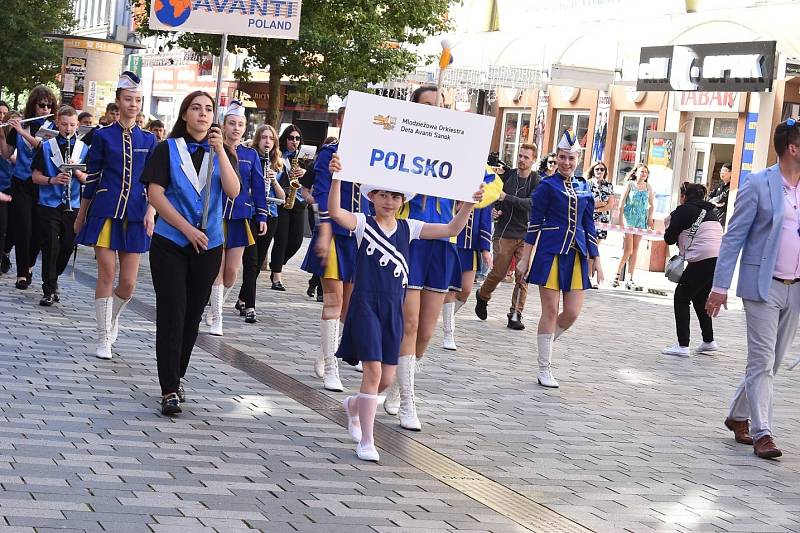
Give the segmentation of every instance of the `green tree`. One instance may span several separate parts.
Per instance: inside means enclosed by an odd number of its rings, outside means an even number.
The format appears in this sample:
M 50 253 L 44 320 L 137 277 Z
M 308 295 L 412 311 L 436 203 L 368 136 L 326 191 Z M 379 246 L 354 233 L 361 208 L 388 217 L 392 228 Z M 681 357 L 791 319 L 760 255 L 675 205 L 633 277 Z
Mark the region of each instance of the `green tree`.
M 433 59 L 419 56 L 406 45 L 420 45 L 427 37 L 447 31 L 450 27 L 447 17 L 448 8 L 457 0 L 303 0 L 299 41 L 229 36 L 227 51 L 247 52 L 247 59 L 236 75 L 239 80 L 247 80 L 252 69 L 268 69 L 270 92 L 268 122 L 277 127 L 279 118 L 280 81 L 284 76 L 293 81 L 301 94 L 308 98 L 320 98 L 333 94 L 343 95 L 350 89 L 364 89 L 367 83 L 377 83 L 408 72 L 421 63 Z M 175 45 L 203 53 L 219 54 L 221 42 L 218 35 L 184 33 L 173 36 Z M 147 21 L 151 0 L 145 0 L 145 9 L 140 10 L 140 30 L 145 34 L 163 34 L 148 29 Z M 130 0 L 138 4 L 142 0 Z
M 4 50 L 0 57 L 0 86 L 17 100 L 19 95 L 37 84 L 53 82 L 61 67 L 63 46 L 61 41 L 44 39 L 42 34 L 68 32 L 74 25 L 74 17 L 71 0 L 2 0 L 3 11 L 0 17 L 0 50 Z

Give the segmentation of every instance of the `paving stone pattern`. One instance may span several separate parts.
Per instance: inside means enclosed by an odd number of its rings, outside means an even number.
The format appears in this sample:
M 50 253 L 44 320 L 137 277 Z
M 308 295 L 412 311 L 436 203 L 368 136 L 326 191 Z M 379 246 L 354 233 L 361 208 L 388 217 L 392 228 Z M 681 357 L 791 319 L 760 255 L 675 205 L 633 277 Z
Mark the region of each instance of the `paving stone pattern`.
M 0 531 L 285 531 L 354 532 L 525 531 L 524 527 L 384 450 L 379 466 L 358 461 L 344 429 L 318 411 L 287 397 L 197 347 L 186 384 L 190 399 L 181 418 L 168 419 L 158 414 L 158 390 L 154 356 L 154 323 L 132 310 L 125 313 L 113 362 L 100 361 L 91 354 L 94 336 L 93 292 L 78 281 L 62 280 L 63 303 L 54 308 L 39 308 L 38 280 L 27 292 L 13 289 L 12 275 L 0 279 Z M 678 360 L 658 355 L 661 348 L 675 341 L 671 298 L 609 289 L 588 292 L 584 314 L 574 328 L 555 344 L 554 370 L 562 389 L 546 391 L 535 384 L 535 327 L 538 298 L 531 290 L 524 333 L 504 328 L 510 285 L 502 284 L 491 303 L 489 321 L 481 322 L 471 313 L 472 299 L 457 317 L 459 352 L 441 351 L 438 333 L 417 380 L 422 432 L 404 435 L 594 531 L 800 531 L 800 468 L 797 417 L 800 401 L 792 394 L 794 373 L 784 371 L 776 378 L 776 439 L 786 455 L 779 461 L 757 460 L 750 447 L 735 444 L 722 425 L 728 401 L 744 367 L 744 320 L 740 309 L 731 309 L 715 322 L 721 353 Z M 258 325 L 245 324 L 227 305 L 224 342 L 313 388 L 322 389 L 310 370 L 317 351 L 320 304 L 305 297 L 306 275 L 297 270 L 302 252 L 285 271 L 286 294 L 269 290 L 260 282 Z M 154 301 L 145 258 L 136 297 L 151 306 Z M 361 375 L 342 367 L 342 379 L 350 392 L 358 389 Z M 90 252 L 81 250 L 78 268 L 94 273 Z M 397 421 L 379 411 L 379 422 L 394 427 Z M 640 283 L 664 283 L 646 276 Z

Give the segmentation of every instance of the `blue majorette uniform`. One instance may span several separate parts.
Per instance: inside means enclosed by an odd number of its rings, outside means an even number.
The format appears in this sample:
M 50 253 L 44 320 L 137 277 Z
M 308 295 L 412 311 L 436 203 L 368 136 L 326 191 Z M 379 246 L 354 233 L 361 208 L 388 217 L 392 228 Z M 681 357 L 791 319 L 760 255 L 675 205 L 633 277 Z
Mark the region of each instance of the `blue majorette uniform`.
M 387 235 L 380 227 L 374 217 L 357 212 L 357 226 L 354 232 L 354 238 L 358 245 L 354 286 L 340 344 L 335 355 L 354 366 L 360 361 L 379 361 L 385 364 L 397 365 L 403 333 L 403 303 L 409 279 L 408 259 L 410 251 L 410 243 L 418 239 L 424 223 L 413 219 L 398 219 L 395 231 Z
M 461 291 L 461 266 L 455 238 L 444 238 L 433 240 L 419 240 L 412 243 L 410 250 L 410 266 L 409 289 L 423 289 L 435 292 Z M 401 211 L 400 216 L 429 223 L 448 224 L 455 214 L 455 201 L 431 196 L 417 195 Z M 502 188 L 502 181 L 487 168 L 484 174 L 484 199 L 476 205 L 476 209 L 485 207 L 496 201 Z
M 42 254 L 42 288 L 44 296 L 39 303 L 44 306 L 50 306 L 59 301 L 58 278 L 67 267 L 75 242 L 74 224 L 81 199 L 81 183 L 74 176 L 68 185 L 61 185 L 56 183 L 40 184 L 39 189 L 37 212 L 40 243 Z M 89 148 L 74 136 L 69 139 L 59 135 L 42 143 L 33 159 L 32 168 L 42 173 L 50 181 L 61 173 L 61 166 L 66 163 L 83 163 Z M 70 161 L 65 161 L 68 155 Z
M 590 288 L 588 259 L 599 256 L 596 231 L 593 218 L 594 208 L 594 196 L 579 180 L 562 176 L 558 172 L 543 179 L 533 193 L 531 214 L 525 241 L 529 244 L 537 246 L 528 278 L 529 283 L 564 292 Z M 562 140 L 559 149 L 570 150 L 571 144 Z M 564 138 L 572 140 L 568 134 Z
M 85 224 L 75 240 L 80 244 L 108 248 L 112 250 L 133 253 L 143 253 L 148 251 L 150 243 L 143 222 L 148 206 L 146 187 L 139 181 L 145 164 L 157 143 L 154 135 L 135 125 L 128 130 L 118 122 L 95 131 L 87 160 L 88 177 L 84 189 L 83 198 L 91 200 Z
M 319 152 L 314 167 L 314 182 L 312 193 L 319 209 L 319 220 L 321 224 L 330 224 L 332 229 L 332 238 L 327 259 L 327 263 L 324 267 L 315 252 L 315 244 L 319 232 L 315 231 L 301 268 L 307 272 L 318 275 L 322 278 L 353 282 L 356 262 L 357 245 L 354 232 L 349 231 L 336 224 L 330 217 L 328 211 L 328 197 L 332 180 L 328 167 L 333 155 L 338 149 L 338 143 L 322 146 Z M 369 200 L 361 193 L 359 184 L 341 181 L 341 208 L 353 213 L 369 213 Z
M 251 230 L 249 220 L 255 215 L 258 222 L 267 222 L 268 210 L 266 199 L 266 191 L 261 161 L 256 150 L 240 144 L 236 148 L 241 186 L 241 192 L 234 201 L 226 197 L 224 207 L 225 249 L 250 246 L 256 242 Z
M 491 251 L 492 243 L 492 227 L 493 223 L 491 215 L 491 207 L 472 210 L 465 227 L 457 237 L 457 245 L 460 263 L 462 272 L 477 271 L 479 266 L 479 254 L 484 251 Z

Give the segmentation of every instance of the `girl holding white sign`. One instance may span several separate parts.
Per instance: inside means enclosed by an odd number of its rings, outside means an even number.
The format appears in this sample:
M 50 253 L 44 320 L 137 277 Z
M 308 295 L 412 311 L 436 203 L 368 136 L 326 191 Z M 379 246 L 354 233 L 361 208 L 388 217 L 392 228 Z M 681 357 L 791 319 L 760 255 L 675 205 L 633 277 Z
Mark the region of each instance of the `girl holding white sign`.
M 343 404 L 348 420 L 348 433 L 357 444 L 356 453 L 361 460 L 378 461 L 379 456 L 373 442 L 373 427 L 379 392 L 386 389 L 393 380 L 399 358 L 404 319 L 403 304 L 409 279 L 409 245 L 419 239 L 440 239 L 455 236 L 464 228 L 475 203 L 464 203 L 455 216 L 446 224 L 434 224 L 412 219 L 396 219 L 397 212 L 415 195 L 393 191 L 380 190 L 363 184 L 361 191 L 374 205 L 375 216 L 350 212 L 340 206 L 341 181 L 333 180 L 329 195 L 329 213 L 334 222 L 347 231 L 353 232 L 357 245 L 355 280 L 350 304 L 346 317 L 341 345 L 335 355 L 352 364 L 363 363 L 363 376 L 359 394 L 345 398 Z M 338 154 L 333 154 L 329 168 L 334 173 L 342 171 Z M 473 201 L 480 201 L 484 193 L 480 189 L 473 197 Z

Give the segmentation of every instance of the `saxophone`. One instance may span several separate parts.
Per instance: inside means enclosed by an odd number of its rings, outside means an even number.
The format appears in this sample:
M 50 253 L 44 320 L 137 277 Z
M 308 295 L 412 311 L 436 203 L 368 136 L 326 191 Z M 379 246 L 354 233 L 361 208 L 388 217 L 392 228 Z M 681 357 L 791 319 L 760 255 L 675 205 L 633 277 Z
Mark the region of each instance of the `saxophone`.
M 292 209 L 295 203 L 297 190 L 298 191 L 301 186 L 299 180 L 291 177 L 299 167 L 300 165 L 299 160 L 300 150 L 298 149 L 294 157 L 290 159 L 291 168 L 290 169 L 289 186 L 290 184 L 289 190 L 286 195 L 286 199 L 284 205 L 285 209 Z

